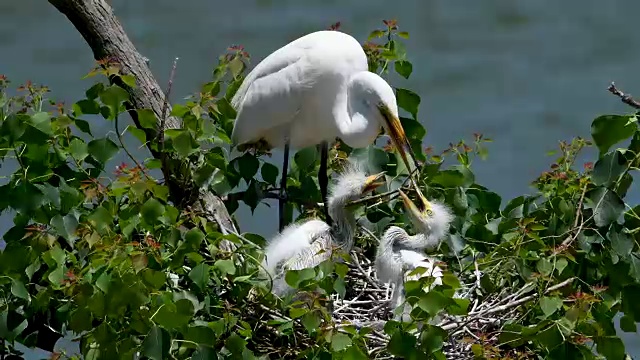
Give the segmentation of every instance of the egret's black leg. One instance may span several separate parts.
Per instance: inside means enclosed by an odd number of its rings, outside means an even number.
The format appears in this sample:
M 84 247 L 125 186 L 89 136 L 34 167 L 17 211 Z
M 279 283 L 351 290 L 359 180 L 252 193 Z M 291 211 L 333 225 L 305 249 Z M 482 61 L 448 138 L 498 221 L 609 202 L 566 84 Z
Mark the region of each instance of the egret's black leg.
M 327 196 L 328 180 L 328 141 L 324 141 L 320 144 L 321 152 L 321 159 L 319 172 L 318 177 L 321 194 L 324 205 L 324 211 L 327 224 L 331 226 L 332 224 L 332 220 L 328 212 L 328 200 Z
M 289 141 L 287 140 L 284 147 L 284 159 L 283 164 L 282 175 L 280 185 L 279 211 L 279 231 L 283 230 L 285 226 L 285 215 L 286 193 L 286 187 L 288 170 L 289 154 Z

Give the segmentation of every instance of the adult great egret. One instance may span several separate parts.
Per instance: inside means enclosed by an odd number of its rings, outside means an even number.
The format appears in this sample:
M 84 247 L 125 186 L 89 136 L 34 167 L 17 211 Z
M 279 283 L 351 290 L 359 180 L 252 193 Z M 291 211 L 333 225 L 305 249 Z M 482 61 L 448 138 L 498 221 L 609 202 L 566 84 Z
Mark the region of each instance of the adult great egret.
M 336 184 L 331 187 L 328 202 L 328 211 L 334 220 L 331 226 L 325 222 L 317 219 L 309 220 L 300 224 L 291 224 L 269 242 L 265 250 L 266 257 L 263 264 L 273 279 L 273 293 L 282 296 L 292 290 L 285 281 L 284 277 L 287 270 L 299 270 L 313 267 L 330 258 L 335 247 L 349 253 L 352 247 L 356 223 L 352 210 L 349 209 L 348 204 L 353 201 L 359 199 L 383 183 L 378 181 L 384 173 L 368 176 L 356 167 L 350 167 L 338 176 Z
M 450 211 L 445 205 L 438 202 L 429 202 L 422 194 L 418 192 L 418 205 L 414 204 L 405 193 L 400 190 L 400 195 L 410 220 L 419 231 L 417 235 L 409 236 L 405 230 L 396 226 L 392 226 L 385 232 L 377 250 L 375 263 L 378 279 L 386 283 L 393 283 L 395 287 L 390 306 L 392 310 L 403 304 L 405 300 L 404 289 L 404 281 L 417 280 L 422 277 L 431 276 L 436 278 L 429 288 L 442 284 L 442 270 L 436 265 L 435 260 L 424 255 L 424 250 L 431 252 L 437 248 L 448 231 L 453 217 Z M 424 273 L 408 276 L 408 273 L 419 267 L 427 269 Z M 405 304 L 402 315 L 403 319 L 411 311 L 409 305 Z
M 373 143 L 382 127 L 390 137 L 410 173 L 411 169 L 404 148 L 409 151 L 417 168 L 418 164 L 400 122 L 394 91 L 385 80 L 376 74 L 369 72 L 366 54 L 356 39 L 349 35 L 338 31 L 318 31 L 301 37 L 278 49 L 264 59 L 247 75 L 231 102 L 237 113 L 232 135 L 232 141 L 240 151 L 251 146 L 266 149 L 285 147 L 279 201 L 280 219 L 279 230 L 284 229 L 283 214 L 288 167 L 289 147 L 300 148 L 321 144 L 321 163 L 319 173 L 319 184 L 327 216 L 327 189 L 328 179 L 327 170 L 328 144 L 338 137 L 352 148 L 361 148 Z

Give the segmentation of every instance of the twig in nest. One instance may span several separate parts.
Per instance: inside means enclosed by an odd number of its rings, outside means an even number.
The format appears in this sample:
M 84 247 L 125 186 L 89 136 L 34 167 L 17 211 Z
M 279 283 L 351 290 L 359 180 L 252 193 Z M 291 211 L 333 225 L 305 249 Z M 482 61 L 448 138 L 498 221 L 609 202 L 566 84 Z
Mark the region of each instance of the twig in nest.
M 614 81 L 613 83 L 612 81 L 607 90 L 620 98 L 622 102 L 636 109 L 640 109 L 640 102 L 639 102 L 635 100 L 628 94 L 626 94 L 621 91 L 616 87 Z

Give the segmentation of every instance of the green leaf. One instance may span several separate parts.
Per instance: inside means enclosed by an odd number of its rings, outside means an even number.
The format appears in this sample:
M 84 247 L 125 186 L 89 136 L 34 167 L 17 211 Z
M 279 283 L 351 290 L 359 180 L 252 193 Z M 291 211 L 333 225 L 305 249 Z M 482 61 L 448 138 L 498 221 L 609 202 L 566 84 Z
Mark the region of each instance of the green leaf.
M 285 282 L 296 289 L 301 282 L 315 278 L 316 274 L 314 268 L 306 268 L 299 270 L 290 270 L 286 271 L 285 276 Z
M 184 129 L 169 129 L 165 131 L 165 138 L 170 139 L 173 147 L 180 156 L 184 158 L 189 156 L 199 148 L 199 144 L 194 140 L 191 134 L 188 130 Z
M 233 354 L 242 354 L 244 349 L 245 349 L 247 342 L 244 340 L 234 332 L 229 337 L 225 342 L 225 347 Z
M 461 166 L 452 166 L 451 169 L 441 171 L 434 176 L 433 176 L 431 181 L 436 184 L 441 185 L 446 188 L 469 187 L 475 180 L 475 176 L 470 170 L 465 167 Z
M 191 228 L 185 235 L 185 242 L 194 249 L 197 249 L 200 245 L 205 237 L 205 236 L 202 232 L 202 231 L 197 228 Z
M 606 226 L 617 220 L 620 215 L 622 214 L 625 209 L 624 202 L 619 197 L 619 196 L 609 189 L 602 187 L 598 187 L 588 193 L 585 197 L 585 208 L 594 210 L 594 220 L 597 226 L 600 227 Z
M 136 80 L 134 76 L 129 74 L 123 75 L 125 74 L 120 74 L 119 76 L 121 80 L 122 80 L 124 84 L 132 88 L 134 88 L 136 85 Z
M 637 118 L 634 116 L 610 115 L 604 115 L 597 118 L 592 122 L 591 129 L 591 133 L 595 143 L 599 150 L 601 155 L 607 152 L 610 147 L 632 136 L 638 128 L 637 123 Z
M 309 333 L 313 332 L 318 328 L 321 323 L 321 319 L 319 315 L 316 311 L 310 311 L 305 314 L 302 318 L 302 323 L 305 328 Z
M 92 132 L 91 131 L 89 123 L 87 121 L 80 119 L 74 119 L 74 122 L 78 129 L 83 132 L 91 136 L 93 136 Z
M 195 284 L 197 286 L 202 290 L 206 290 L 209 277 L 209 266 L 203 262 L 194 267 L 189 273 L 189 277 Z
M 40 112 L 33 114 L 30 118 L 30 125 L 39 130 L 43 133 L 48 135 L 52 135 L 53 133 L 51 125 L 51 118 L 48 112 Z
M 369 34 L 368 39 L 369 40 L 376 38 L 379 38 L 383 36 L 384 35 L 384 31 L 380 30 L 374 30 Z
M 57 286 L 61 285 L 62 281 L 64 278 L 64 268 L 61 266 L 59 266 L 49 274 L 47 278 L 51 283 L 52 285 Z
M 625 332 L 637 332 L 637 325 L 632 316 L 625 315 L 620 318 L 620 328 Z
M 196 350 L 193 354 L 191 358 L 191 360 L 217 360 L 218 358 L 218 351 L 211 347 L 206 345 L 198 345 Z
M 553 263 L 549 260 L 546 258 L 542 258 L 540 259 L 539 259 L 536 265 L 536 268 L 538 272 L 544 275 L 550 275 L 553 270 Z
M 399 107 L 405 110 L 411 114 L 413 118 L 417 120 L 418 109 L 421 101 L 420 96 L 410 90 L 400 88 L 396 88 L 396 93 L 397 103 Z
M 545 317 L 549 317 L 559 309 L 561 308 L 562 304 L 562 299 L 561 299 L 557 297 L 547 297 L 545 296 L 540 299 L 540 306 Z
M 77 102 L 73 104 L 72 109 L 75 116 L 79 116 L 84 114 L 88 114 L 95 115 L 100 113 L 100 104 L 96 101 L 92 99 L 85 99 Z
M 240 57 L 236 56 L 230 61 L 228 65 L 233 77 L 236 78 L 241 74 L 244 69 L 245 66 L 243 62 Z
M 89 142 L 88 147 L 88 151 L 91 156 L 99 163 L 104 166 L 110 159 L 117 154 L 119 148 L 114 142 L 107 138 L 103 138 L 101 139 L 93 140 Z
M 233 167 L 241 176 L 247 183 L 252 179 L 257 172 L 260 165 L 259 160 L 254 156 L 248 153 L 246 153 L 232 161 Z
M 59 265 L 64 265 L 66 260 L 66 255 L 65 251 L 58 246 L 54 246 L 49 252 L 49 254 L 54 261 Z
M 104 206 L 99 206 L 88 218 L 89 222 L 100 232 L 107 230 L 111 226 L 113 221 L 113 217 L 110 213 Z
M 96 287 L 97 287 L 105 293 L 105 294 L 108 293 L 111 283 L 111 278 L 112 280 L 111 274 L 105 271 L 98 278 L 95 283 Z
M 144 128 L 149 129 L 156 129 L 157 124 L 157 120 L 154 112 L 150 109 L 137 109 L 136 111 L 140 125 Z
M 611 246 L 614 251 L 623 258 L 627 258 L 631 253 L 635 245 L 634 239 L 623 230 L 625 229 L 617 229 L 621 226 L 615 226 L 615 223 L 609 230 L 607 234 L 607 238 L 611 241 Z
M 343 350 L 352 345 L 352 343 L 351 338 L 347 335 L 343 333 L 336 333 L 332 336 L 331 341 L 331 347 L 333 351 L 338 352 Z
M 80 161 L 84 160 L 88 155 L 88 148 L 87 144 L 83 141 L 77 138 L 74 138 L 70 143 L 69 147 L 70 153 L 74 158 Z
M 266 162 L 262 164 L 261 173 L 261 175 L 264 181 L 272 185 L 275 185 L 279 172 L 278 168 L 274 165 Z
M 112 120 L 119 114 L 120 106 L 123 102 L 129 99 L 129 96 L 126 90 L 114 84 L 108 87 L 103 91 L 99 95 L 102 102 L 110 108 L 110 113 L 106 118 Z
M 217 268 L 224 274 L 227 274 L 234 275 L 236 270 L 234 262 L 232 260 L 224 259 L 220 259 L 215 262 L 214 265 Z
M 293 319 L 299 318 L 308 312 L 308 309 L 304 308 L 299 308 L 293 307 L 289 309 L 289 316 Z
M 567 267 L 568 263 L 567 259 L 563 257 L 557 258 L 555 266 L 559 276 L 560 275 L 561 275 L 564 269 Z
M 414 354 L 417 349 L 416 343 L 416 339 L 414 336 L 403 331 L 396 331 L 391 337 L 387 346 L 388 351 L 393 355 L 402 357 L 406 357 L 410 354 Z
M 625 359 L 626 352 L 625 351 L 625 345 L 619 337 L 615 336 L 601 336 L 594 339 L 597 345 L 596 349 L 599 353 L 603 355 L 609 360 L 619 359 L 621 360 Z
M 626 171 L 627 165 L 627 159 L 618 151 L 614 151 L 606 154 L 597 161 L 594 166 L 592 176 L 592 180 L 595 185 L 600 185 L 608 187 L 615 183 L 622 174 Z
M 294 163 L 296 164 L 297 168 L 305 172 L 315 168 L 315 162 L 319 159 L 319 155 L 316 146 L 311 146 L 302 149 L 297 152 L 294 156 Z
M 147 268 L 141 272 L 143 281 L 150 286 L 155 289 L 159 289 L 165 284 L 166 278 L 165 274 L 159 271 L 152 270 Z
M 404 60 L 399 60 L 401 61 L 396 61 L 394 65 L 395 71 L 400 75 L 407 79 L 408 79 L 412 72 L 412 66 L 411 62 Z
M 418 302 L 417 305 L 419 307 L 430 314 L 431 316 L 435 316 L 442 310 L 450 303 L 450 299 L 438 292 L 434 291 L 430 291 L 426 293 L 422 292 L 422 293 Z
M 422 140 L 426 134 L 426 131 L 422 124 L 418 121 L 413 119 L 404 117 L 400 117 L 401 124 L 408 138 L 417 140 L 421 143 Z
M 73 215 L 69 214 L 63 217 L 58 214 L 52 218 L 50 223 L 57 233 L 65 239 L 66 239 L 69 245 L 73 246 L 73 242 L 78 238 L 75 233 L 78 226 L 78 222 Z
M 11 292 L 13 295 L 19 298 L 26 300 L 30 300 L 29 292 L 28 291 L 22 282 L 16 279 L 12 279 Z
M 102 83 L 96 83 L 88 89 L 85 93 L 88 99 L 93 100 L 95 100 L 104 89 L 104 84 Z
M 160 222 L 160 217 L 165 213 L 165 209 L 164 205 L 154 198 L 149 198 L 141 208 L 140 212 L 143 219 L 149 224 L 155 224 Z
M 25 133 L 26 127 L 21 117 L 15 114 L 10 114 L 2 123 L 1 127 L 1 131 L 4 137 L 5 137 L 12 143 L 19 140 L 18 139 Z
M 186 340 L 191 341 L 198 344 L 207 344 L 211 343 L 211 340 L 216 336 L 213 330 L 207 326 L 189 326 L 186 332 L 185 337 Z
M 142 345 L 142 355 L 147 357 L 153 360 L 162 360 L 168 358 L 169 351 L 171 344 L 171 339 L 169 333 L 164 329 L 158 326 L 154 326 L 149 332 L 145 338 Z
M 92 323 L 91 311 L 87 308 L 79 308 L 72 313 L 70 320 L 70 327 L 74 332 L 79 333 L 92 329 Z
M 357 345 L 352 345 L 345 351 L 343 356 L 342 359 L 345 360 L 367 360 L 368 358 Z
M 173 303 L 167 303 L 157 310 L 153 320 L 157 323 L 168 329 L 172 329 L 179 328 L 189 323 L 195 313 L 195 309 L 193 303 L 187 299 L 181 299 Z
M 127 131 L 133 135 L 140 143 L 145 144 L 147 140 L 146 133 L 141 129 L 137 128 L 133 126 L 127 126 L 126 131 Z

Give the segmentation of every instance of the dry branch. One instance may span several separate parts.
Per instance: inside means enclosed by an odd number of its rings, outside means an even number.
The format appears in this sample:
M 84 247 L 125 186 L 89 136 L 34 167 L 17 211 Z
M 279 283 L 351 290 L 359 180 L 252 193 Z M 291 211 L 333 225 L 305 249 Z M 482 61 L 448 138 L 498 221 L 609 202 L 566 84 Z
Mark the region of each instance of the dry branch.
M 171 113 L 171 106 L 166 102 L 164 93 L 148 67 L 146 59 L 136 49 L 107 2 L 103 0 L 48 0 L 51 4 L 69 19 L 91 48 L 96 60 L 110 59 L 120 63 L 123 73 L 133 75 L 137 83 L 136 88 L 130 88 L 116 78 L 111 80 L 129 92 L 130 97 L 126 107 L 136 126 L 147 134 L 147 139 L 155 139 L 158 135 L 158 131 L 143 128 L 138 120 L 136 109 L 151 109 L 156 116 L 158 129 L 175 129 L 180 127 L 180 122 L 177 118 L 164 115 Z M 168 163 L 163 161 L 163 174 L 170 191 L 171 199 L 182 208 L 191 207 L 195 210 L 203 213 L 207 219 L 217 222 L 224 234 L 231 230 L 237 232 L 222 200 L 216 195 L 205 189 L 197 189 L 191 179 L 175 178 Z M 162 160 L 162 154 L 151 148 L 151 142 L 147 142 L 149 149 L 154 157 Z
M 640 102 L 637 101 L 630 96 L 632 95 L 626 94 L 621 91 L 616 87 L 614 82 L 612 82 L 609 86 L 607 90 L 620 98 L 622 102 L 636 109 L 640 109 Z

